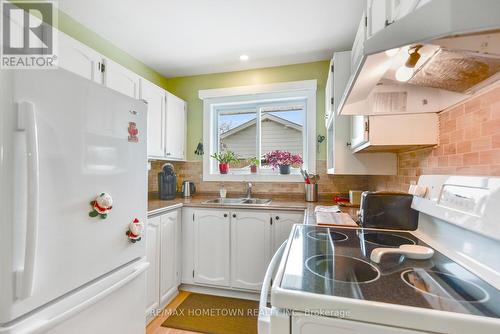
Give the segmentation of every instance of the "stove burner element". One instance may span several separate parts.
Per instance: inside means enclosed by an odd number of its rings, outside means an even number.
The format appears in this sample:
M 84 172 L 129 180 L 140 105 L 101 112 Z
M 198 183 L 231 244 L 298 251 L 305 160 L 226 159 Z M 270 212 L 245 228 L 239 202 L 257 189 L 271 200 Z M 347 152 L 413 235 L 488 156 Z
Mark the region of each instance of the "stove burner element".
M 328 232 L 316 231 L 311 231 L 307 233 L 307 236 L 316 240 L 325 241 L 329 240 L 329 236 L 331 237 L 332 241 L 336 242 L 337 241 L 343 241 L 348 239 L 347 235 L 343 233 L 332 231 Z
M 410 269 L 402 273 L 401 277 L 405 283 L 418 291 L 435 297 L 449 299 L 461 302 L 483 302 L 489 299 L 489 295 L 484 289 L 473 283 L 462 279 L 456 276 L 450 274 L 434 271 L 429 271 L 421 269 Z
M 351 257 L 338 255 L 316 255 L 307 259 L 305 264 L 307 269 L 316 275 L 330 280 L 349 283 L 367 283 L 375 281 L 380 277 L 380 273 L 377 268 L 369 263 L 359 259 Z
M 416 244 L 413 240 L 405 237 L 393 234 L 380 232 L 367 232 L 369 233 L 359 234 L 359 238 L 369 243 L 375 244 L 383 246 L 394 247 L 398 247 L 405 244 Z

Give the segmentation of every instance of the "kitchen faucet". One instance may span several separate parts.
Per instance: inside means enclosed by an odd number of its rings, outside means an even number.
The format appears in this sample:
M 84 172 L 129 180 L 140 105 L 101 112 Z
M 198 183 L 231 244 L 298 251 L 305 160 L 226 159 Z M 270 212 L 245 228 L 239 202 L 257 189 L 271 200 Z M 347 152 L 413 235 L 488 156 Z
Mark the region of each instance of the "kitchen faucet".
M 251 182 L 245 182 L 246 186 L 246 193 L 245 197 L 246 199 L 250 199 L 252 195 L 252 186 L 253 186 Z

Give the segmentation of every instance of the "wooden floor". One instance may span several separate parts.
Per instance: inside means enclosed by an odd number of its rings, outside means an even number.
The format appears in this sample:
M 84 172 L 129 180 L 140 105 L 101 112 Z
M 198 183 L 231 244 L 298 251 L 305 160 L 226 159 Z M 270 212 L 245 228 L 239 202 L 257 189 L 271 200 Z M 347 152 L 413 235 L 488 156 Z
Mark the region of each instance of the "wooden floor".
M 162 312 L 162 314 L 149 323 L 146 329 L 146 334 L 196 334 L 196 332 L 186 331 L 182 330 L 163 327 L 161 325 L 167 318 L 169 313 L 168 310 L 173 311 L 188 297 L 190 293 L 185 291 L 180 291 L 178 295 L 171 303 L 166 306 L 164 310 L 167 310 L 167 312 Z

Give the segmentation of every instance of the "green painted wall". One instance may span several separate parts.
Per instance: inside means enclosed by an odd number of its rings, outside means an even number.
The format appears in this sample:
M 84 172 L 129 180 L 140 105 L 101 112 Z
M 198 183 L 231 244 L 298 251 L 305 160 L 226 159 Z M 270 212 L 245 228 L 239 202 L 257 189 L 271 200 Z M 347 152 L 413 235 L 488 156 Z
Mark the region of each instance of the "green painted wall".
M 65 13 L 60 10 L 58 12 L 58 22 L 54 25 L 61 31 L 92 48 L 104 56 L 118 63 L 150 81 L 166 89 L 166 78 L 143 63 L 114 45 L 110 42 L 84 26 Z M 15 4 L 19 7 L 23 9 L 22 0 Z
M 203 126 L 203 103 L 198 97 L 198 90 L 260 84 L 315 79 L 318 81 L 317 100 L 317 134 L 325 134 L 324 120 L 325 92 L 325 88 L 328 72 L 329 60 L 309 63 L 283 66 L 242 71 L 173 78 L 167 79 L 167 90 L 188 102 L 188 121 L 187 160 L 201 160 L 201 157 L 194 154 L 197 143 L 202 140 Z M 317 158 L 319 160 L 326 160 L 326 155 L 325 142 L 322 143 Z

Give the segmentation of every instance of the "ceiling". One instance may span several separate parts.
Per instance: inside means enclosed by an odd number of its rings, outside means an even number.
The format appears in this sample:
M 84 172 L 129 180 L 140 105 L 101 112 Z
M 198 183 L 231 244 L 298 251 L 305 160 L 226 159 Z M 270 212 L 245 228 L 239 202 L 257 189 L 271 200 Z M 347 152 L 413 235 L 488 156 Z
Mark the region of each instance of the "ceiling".
M 93 0 L 59 0 L 59 8 L 84 25 L 165 76 L 170 77 L 232 71 L 329 59 L 334 51 L 350 50 L 360 18 L 365 0 Z M 238 58 L 243 54 L 249 55 L 249 61 L 242 61 Z

